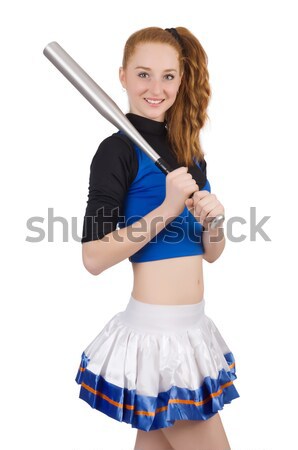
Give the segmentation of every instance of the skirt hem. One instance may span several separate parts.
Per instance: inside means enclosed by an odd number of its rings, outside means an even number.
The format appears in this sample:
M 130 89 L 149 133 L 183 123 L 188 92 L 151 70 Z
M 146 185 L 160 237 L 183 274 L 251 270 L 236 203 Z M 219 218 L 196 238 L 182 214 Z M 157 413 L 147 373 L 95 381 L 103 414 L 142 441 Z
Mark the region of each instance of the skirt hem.
M 87 368 L 89 360 L 84 351 L 81 360 L 81 364 L 76 377 L 76 382 L 81 385 L 79 397 L 86 402 L 93 408 L 118 421 L 130 424 L 132 428 L 136 428 L 145 431 L 149 431 L 173 426 L 176 420 L 206 420 L 213 416 L 227 404 L 240 396 L 232 382 L 237 378 L 235 371 L 235 362 L 233 354 L 230 352 L 224 355 L 230 370 L 220 369 L 217 379 L 206 376 L 200 387 L 195 390 L 173 386 L 169 390 L 159 393 L 157 397 L 136 394 L 136 390 L 120 387 L 107 381 L 103 376 L 94 374 Z

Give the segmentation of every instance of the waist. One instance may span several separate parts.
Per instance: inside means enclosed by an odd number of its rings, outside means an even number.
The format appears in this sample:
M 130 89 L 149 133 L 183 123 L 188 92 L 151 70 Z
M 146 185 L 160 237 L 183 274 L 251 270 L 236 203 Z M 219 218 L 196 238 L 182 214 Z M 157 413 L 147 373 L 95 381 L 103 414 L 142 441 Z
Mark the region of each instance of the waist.
M 180 305 L 165 305 L 146 303 L 140 301 L 131 296 L 125 310 L 121 312 L 121 320 L 129 326 L 138 330 L 149 333 L 154 332 L 158 333 L 163 332 L 173 332 L 182 331 L 186 329 L 196 327 L 204 316 L 205 306 L 205 301 L 204 297 L 199 303 Z
M 202 260 L 202 254 L 197 256 L 174 258 L 160 260 L 140 263 L 133 263 L 132 266 L 134 275 L 133 288 L 131 295 L 138 300 L 148 303 L 172 305 L 181 304 L 190 304 L 199 302 L 203 298 L 204 286 Z

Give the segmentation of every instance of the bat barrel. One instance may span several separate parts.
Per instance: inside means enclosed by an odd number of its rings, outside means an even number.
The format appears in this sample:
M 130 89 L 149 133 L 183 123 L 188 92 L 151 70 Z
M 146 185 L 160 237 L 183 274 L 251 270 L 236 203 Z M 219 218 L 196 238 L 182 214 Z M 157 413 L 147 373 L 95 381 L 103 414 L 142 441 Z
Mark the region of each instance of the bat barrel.
M 155 162 L 161 158 L 145 140 L 135 128 L 116 104 L 79 65 L 57 42 L 50 42 L 45 48 L 43 53 L 53 64 L 94 107 L 102 115 L 117 128 L 121 130 L 127 135 Z

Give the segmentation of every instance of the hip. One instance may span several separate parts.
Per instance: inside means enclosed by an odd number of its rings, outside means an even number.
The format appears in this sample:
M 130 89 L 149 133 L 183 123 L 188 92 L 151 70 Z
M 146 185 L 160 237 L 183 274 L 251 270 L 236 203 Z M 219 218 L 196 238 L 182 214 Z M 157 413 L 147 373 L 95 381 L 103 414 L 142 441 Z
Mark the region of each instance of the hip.
M 203 328 L 202 319 L 206 320 L 205 309 L 205 301 L 204 297 L 201 301 L 191 304 L 151 304 L 140 301 L 136 299 L 131 295 L 130 299 L 125 310 L 120 313 L 119 316 L 120 320 L 127 326 L 138 331 L 149 335 L 162 333 L 163 335 L 168 333 L 176 335 L 190 329 L 198 329 L 201 322 L 201 327 Z

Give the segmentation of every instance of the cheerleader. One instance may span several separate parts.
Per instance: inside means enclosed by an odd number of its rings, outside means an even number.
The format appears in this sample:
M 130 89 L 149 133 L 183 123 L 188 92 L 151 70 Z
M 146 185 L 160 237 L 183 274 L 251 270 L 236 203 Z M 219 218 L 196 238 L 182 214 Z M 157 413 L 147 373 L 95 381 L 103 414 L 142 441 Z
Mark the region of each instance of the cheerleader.
M 122 65 L 119 70 L 120 81 L 128 96 L 129 112 L 125 115 L 151 146 L 174 170 L 166 175 L 122 132 L 116 132 L 102 141 L 92 160 L 90 169 L 89 192 L 81 240 L 84 266 L 92 275 L 98 275 L 110 267 L 128 258 L 132 265 L 133 275 L 133 287 L 125 309 L 115 314 L 83 352 L 76 379 L 80 387 L 80 397 L 92 407 L 118 421 L 124 422 L 137 429 L 135 450 L 228 450 L 230 446 L 218 412 L 239 395 L 234 385 L 236 377 L 234 356 L 215 324 L 205 313 L 203 270 L 203 260 L 212 263 L 219 258 L 226 246 L 223 227 L 211 228 L 211 220 L 218 214 L 224 214 L 224 207 L 211 189 L 207 176 L 206 163 L 200 141 L 200 132 L 208 117 L 206 112 L 211 94 L 206 53 L 197 38 L 185 27 L 165 29 L 150 27 L 134 32 L 125 43 Z

